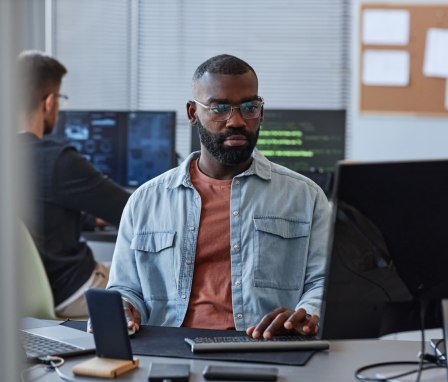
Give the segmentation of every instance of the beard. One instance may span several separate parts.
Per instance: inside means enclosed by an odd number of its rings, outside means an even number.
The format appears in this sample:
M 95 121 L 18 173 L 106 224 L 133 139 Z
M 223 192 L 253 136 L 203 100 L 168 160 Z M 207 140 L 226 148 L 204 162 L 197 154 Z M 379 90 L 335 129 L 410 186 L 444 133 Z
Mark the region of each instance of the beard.
M 197 122 L 192 125 L 192 126 L 197 128 L 198 135 L 202 144 L 213 157 L 220 163 L 224 165 L 237 165 L 246 162 L 251 156 L 256 145 L 259 136 L 260 124 L 258 126 L 256 132 L 252 133 L 247 131 L 243 128 L 232 128 L 222 133 L 213 134 L 204 127 L 198 117 Z M 245 145 L 236 147 L 225 147 L 223 144 L 226 138 L 227 138 L 233 135 L 242 135 L 247 138 L 247 142 Z

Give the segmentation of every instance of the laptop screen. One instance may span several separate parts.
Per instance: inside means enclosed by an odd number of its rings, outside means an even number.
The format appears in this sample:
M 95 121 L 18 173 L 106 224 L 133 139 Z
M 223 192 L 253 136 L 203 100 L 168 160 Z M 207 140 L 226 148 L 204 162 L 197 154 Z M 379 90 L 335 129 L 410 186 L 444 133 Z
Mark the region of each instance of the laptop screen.
M 371 338 L 394 332 L 420 329 L 421 301 L 426 309 L 425 327 L 442 327 L 440 300 L 448 295 L 448 160 L 428 161 L 357 163 L 340 162 L 337 167 L 333 197 L 334 209 L 329 248 L 330 256 L 327 271 L 324 311 L 324 327 L 323 338 Z

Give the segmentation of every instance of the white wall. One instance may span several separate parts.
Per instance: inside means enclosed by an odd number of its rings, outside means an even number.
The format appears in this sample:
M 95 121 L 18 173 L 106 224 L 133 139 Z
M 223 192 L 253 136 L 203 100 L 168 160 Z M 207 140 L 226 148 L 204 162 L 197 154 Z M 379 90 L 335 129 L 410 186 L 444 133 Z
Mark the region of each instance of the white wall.
M 448 158 L 448 118 L 442 117 L 432 117 L 401 115 L 371 115 L 361 114 L 358 109 L 359 101 L 359 89 L 358 85 L 360 76 L 359 69 L 359 20 L 360 14 L 359 9 L 361 4 L 367 1 L 354 0 L 352 10 L 353 14 L 351 50 L 351 61 L 352 73 L 348 114 L 349 123 L 347 128 L 346 155 L 348 159 L 361 160 L 395 160 Z M 373 0 L 368 3 L 419 4 L 425 3 L 425 1 L 401 0 L 388 1 L 384 0 L 379 1 Z M 447 4 L 448 1 L 434 0 L 430 4 Z

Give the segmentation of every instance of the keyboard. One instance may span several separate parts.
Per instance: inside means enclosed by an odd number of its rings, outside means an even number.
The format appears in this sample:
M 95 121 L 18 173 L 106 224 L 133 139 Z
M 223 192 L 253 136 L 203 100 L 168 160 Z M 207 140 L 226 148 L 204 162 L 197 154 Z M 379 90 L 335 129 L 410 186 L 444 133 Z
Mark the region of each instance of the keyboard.
M 28 358 L 31 359 L 39 357 L 43 357 L 49 355 L 59 355 L 59 356 L 77 352 L 82 351 L 82 348 L 77 347 L 67 343 L 58 341 L 41 336 L 31 333 L 21 331 L 22 339 L 22 343 Z
M 183 339 L 191 346 L 191 352 L 207 352 L 230 351 L 270 351 L 275 350 L 279 351 L 286 350 L 324 350 L 329 348 L 329 343 L 325 341 L 303 336 L 294 336 L 277 336 L 269 340 L 259 339 L 254 339 L 248 336 L 205 337 L 187 338 Z

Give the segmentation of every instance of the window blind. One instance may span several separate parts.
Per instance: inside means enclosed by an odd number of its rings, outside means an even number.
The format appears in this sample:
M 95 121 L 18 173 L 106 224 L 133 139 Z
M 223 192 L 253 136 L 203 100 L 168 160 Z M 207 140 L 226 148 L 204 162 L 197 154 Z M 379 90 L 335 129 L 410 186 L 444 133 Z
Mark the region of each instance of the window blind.
M 265 98 L 266 108 L 305 109 L 346 109 L 349 74 L 347 55 L 348 49 L 348 16 L 349 0 L 261 0 L 214 2 L 207 0 L 196 0 L 192 3 L 182 0 L 76 0 L 56 0 L 54 4 L 54 53 L 68 66 L 70 73 L 65 85 L 70 97 L 70 108 L 164 110 L 175 110 L 177 114 L 177 150 L 182 158 L 189 153 L 191 129 L 187 121 L 185 103 L 191 96 L 191 77 L 197 66 L 211 56 L 223 53 L 233 54 L 247 61 L 256 71 L 259 77 L 259 94 Z

